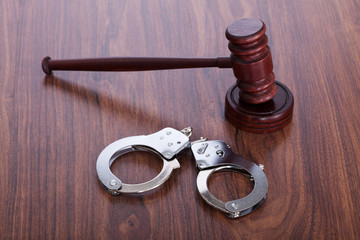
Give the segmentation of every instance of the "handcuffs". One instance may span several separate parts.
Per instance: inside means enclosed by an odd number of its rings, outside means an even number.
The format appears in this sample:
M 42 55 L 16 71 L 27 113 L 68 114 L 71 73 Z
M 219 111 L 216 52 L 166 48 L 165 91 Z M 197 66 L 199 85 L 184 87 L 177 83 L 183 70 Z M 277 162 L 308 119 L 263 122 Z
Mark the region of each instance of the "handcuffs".
M 266 197 L 268 189 L 268 182 L 262 168 L 254 163 L 246 160 L 232 152 L 230 146 L 223 142 L 218 140 L 212 141 L 202 138 L 198 141 L 190 142 L 190 137 L 192 133 L 192 129 L 190 126 L 180 131 L 169 127 L 149 135 L 127 137 L 114 142 L 107 146 L 100 154 L 97 160 L 96 167 L 99 180 L 105 189 L 112 195 L 138 193 L 149 191 L 163 184 L 170 176 L 173 170 L 180 167 L 180 165 L 177 159 L 184 151 L 191 149 L 194 156 L 199 173 L 197 179 L 197 187 L 200 195 L 208 204 L 223 212 L 228 216 L 232 218 L 236 218 L 247 214 L 253 211 L 263 203 Z M 128 184 L 124 183 L 111 172 L 110 168 L 113 162 L 120 156 L 133 151 L 142 151 L 151 152 L 158 156 L 163 162 L 163 167 L 159 174 L 151 180 L 140 184 Z M 210 193 L 207 184 L 209 178 L 214 172 L 227 170 L 238 172 L 249 178 L 254 184 L 254 188 L 250 194 L 242 198 L 226 202 L 220 200 Z

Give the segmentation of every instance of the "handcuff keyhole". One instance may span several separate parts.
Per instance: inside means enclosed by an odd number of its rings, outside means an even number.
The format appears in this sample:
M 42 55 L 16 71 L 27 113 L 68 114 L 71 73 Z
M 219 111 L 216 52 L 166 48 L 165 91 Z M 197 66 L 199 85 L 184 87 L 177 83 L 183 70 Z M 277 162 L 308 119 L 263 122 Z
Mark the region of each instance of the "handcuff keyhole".
M 223 157 L 224 156 L 224 152 L 221 150 L 217 150 L 216 153 L 219 157 Z

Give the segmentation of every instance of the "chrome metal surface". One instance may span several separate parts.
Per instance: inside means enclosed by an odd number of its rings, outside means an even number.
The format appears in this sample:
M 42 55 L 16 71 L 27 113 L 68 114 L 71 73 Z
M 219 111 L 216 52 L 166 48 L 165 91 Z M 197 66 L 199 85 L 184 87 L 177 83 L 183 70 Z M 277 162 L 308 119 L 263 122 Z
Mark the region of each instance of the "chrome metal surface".
M 100 154 L 97 160 L 96 167 L 99 180 L 107 191 L 112 194 L 115 195 L 122 193 L 140 193 L 154 189 L 166 181 L 172 173 L 173 169 L 179 168 L 180 165 L 176 158 L 177 154 L 190 147 L 191 144 L 189 138 L 192 132 L 191 126 L 180 131 L 172 128 L 165 128 L 153 134 L 140 136 L 127 137 L 114 142 L 107 146 Z M 113 162 L 120 156 L 133 151 L 146 151 L 155 153 L 163 162 L 163 167 L 160 173 L 153 179 L 144 183 L 136 184 L 127 184 L 123 182 L 111 172 L 110 167 Z
M 197 180 L 197 186 L 200 194 L 205 201 L 212 206 L 224 212 L 230 217 L 235 218 L 249 213 L 262 204 L 266 197 L 268 186 L 267 178 L 261 168 L 255 164 L 246 160 L 232 152 L 230 146 L 221 141 L 208 141 L 204 138 L 190 143 L 189 138 L 192 133 L 192 128 L 188 127 L 180 131 L 170 128 L 165 128 L 153 134 L 123 138 L 107 146 L 100 154 L 97 160 L 96 167 L 97 173 L 100 181 L 107 191 L 114 195 L 122 193 L 140 193 L 154 189 L 164 183 L 169 177 L 174 169 L 179 168 L 180 164 L 176 158 L 182 151 L 191 147 L 197 166 L 200 171 Z M 110 171 L 110 165 L 120 156 L 135 151 L 142 151 L 151 152 L 158 156 L 163 162 L 163 167 L 160 173 L 154 178 L 149 181 L 138 184 L 128 184 L 124 183 Z M 218 199 L 210 193 L 207 184 L 209 177 L 215 172 L 224 170 L 235 171 L 247 176 L 250 180 L 254 182 L 254 189 L 250 194 L 243 198 L 230 201 L 226 203 Z
M 229 217 L 234 218 L 248 214 L 254 210 L 262 204 L 266 197 L 268 189 L 268 181 L 262 169 L 257 165 L 242 158 L 231 151 L 230 146 L 221 141 L 208 141 L 200 143 L 194 143 L 191 148 L 195 158 L 197 167 L 200 171 L 197 178 L 197 184 L 198 190 L 203 199 L 210 205 L 226 213 Z M 209 178 L 214 172 L 226 170 L 239 172 L 254 181 L 254 188 L 250 194 L 240 199 L 233 200 L 225 203 L 214 196 L 209 190 L 207 184 Z

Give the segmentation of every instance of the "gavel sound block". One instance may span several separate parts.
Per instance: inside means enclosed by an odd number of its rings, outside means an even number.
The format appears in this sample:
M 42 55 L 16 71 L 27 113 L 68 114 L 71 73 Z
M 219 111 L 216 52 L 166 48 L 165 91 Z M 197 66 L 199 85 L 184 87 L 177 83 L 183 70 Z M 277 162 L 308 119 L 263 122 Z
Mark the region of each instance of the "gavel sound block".
M 48 57 L 45 57 L 42 62 L 42 69 L 47 74 L 51 74 L 52 71 L 57 70 L 90 71 L 138 71 L 171 69 L 188 68 L 200 68 L 209 67 L 232 68 L 237 81 L 227 92 L 225 100 L 225 116 L 227 120 L 237 128 L 252 132 L 261 133 L 273 132 L 282 128 L 289 123 L 292 117 L 294 100 L 291 91 L 282 83 L 275 81 L 275 76 L 273 72 L 273 66 L 270 48 L 268 46 L 268 39 L 265 34 L 266 28 L 264 23 L 260 19 L 246 18 L 233 23 L 226 30 L 226 36 L 229 41 L 229 48 L 232 53 L 230 57 L 208 58 L 135 58 L 131 57 L 119 58 L 80 59 L 64 60 L 52 60 Z

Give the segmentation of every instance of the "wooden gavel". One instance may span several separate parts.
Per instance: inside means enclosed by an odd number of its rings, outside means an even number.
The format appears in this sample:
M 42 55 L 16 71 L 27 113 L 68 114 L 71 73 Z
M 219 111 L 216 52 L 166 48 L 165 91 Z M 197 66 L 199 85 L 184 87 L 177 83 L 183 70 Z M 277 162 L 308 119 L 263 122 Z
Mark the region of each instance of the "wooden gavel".
M 275 82 L 275 76 L 273 72 L 273 66 L 270 48 L 268 46 L 268 39 L 265 34 L 266 28 L 264 23 L 260 19 L 246 18 L 233 23 L 226 30 L 226 36 L 229 41 L 228 47 L 232 53 L 230 57 L 206 58 L 147 58 L 125 57 L 85 59 L 51 60 L 51 57 L 45 57 L 42 62 L 42 69 L 46 74 L 50 74 L 55 70 L 88 71 L 139 71 L 172 69 L 191 68 L 205 68 L 209 67 L 228 68 L 232 68 L 237 81 L 228 91 L 225 100 L 225 115 L 229 122 L 238 128 L 252 132 L 263 133 L 271 132 L 280 129 L 291 121 L 293 109 L 293 97 L 290 90 L 283 84 L 279 82 Z

